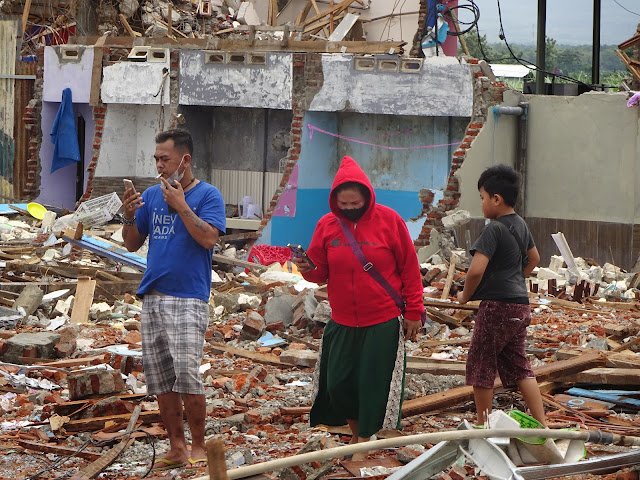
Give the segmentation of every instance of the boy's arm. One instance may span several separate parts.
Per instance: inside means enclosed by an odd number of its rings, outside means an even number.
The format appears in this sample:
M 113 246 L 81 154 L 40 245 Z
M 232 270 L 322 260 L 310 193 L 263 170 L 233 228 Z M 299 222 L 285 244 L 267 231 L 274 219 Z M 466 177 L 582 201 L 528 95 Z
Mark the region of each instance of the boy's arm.
M 540 260 L 540 256 L 538 251 L 535 246 L 527 250 L 527 256 L 529 261 L 524 270 L 524 274 L 525 280 L 531 274 L 533 270 L 538 264 Z
M 490 259 L 485 255 L 477 251 L 476 251 L 473 256 L 470 267 L 469 268 L 465 280 L 464 288 L 462 292 L 458 293 L 458 300 L 460 304 L 467 303 L 470 299 L 481 281 Z

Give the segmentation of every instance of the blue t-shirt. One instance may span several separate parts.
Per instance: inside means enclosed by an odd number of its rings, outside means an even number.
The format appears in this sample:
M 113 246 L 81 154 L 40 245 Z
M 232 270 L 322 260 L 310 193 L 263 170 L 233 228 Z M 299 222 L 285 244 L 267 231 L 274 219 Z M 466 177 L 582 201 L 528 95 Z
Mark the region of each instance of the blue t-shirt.
M 138 289 L 138 295 L 143 295 L 154 289 L 164 294 L 184 298 L 197 298 L 208 302 L 211 289 L 211 277 L 213 249 L 205 249 L 193 239 L 177 212 L 171 214 L 161 192 L 161 184 L 148 188 L 142 195 L 144 205 L 136 211 L 136 224 L 140 233 L 149 236 L 149 248 L 147 258 L 147 268 Z M 185 199 L 188 205 L 199 218 L 217 228 L 221 235 L 225 233 L 226 226 L 225 207 L 222 195 L 216 187 L 201 181 L 185 193 Z

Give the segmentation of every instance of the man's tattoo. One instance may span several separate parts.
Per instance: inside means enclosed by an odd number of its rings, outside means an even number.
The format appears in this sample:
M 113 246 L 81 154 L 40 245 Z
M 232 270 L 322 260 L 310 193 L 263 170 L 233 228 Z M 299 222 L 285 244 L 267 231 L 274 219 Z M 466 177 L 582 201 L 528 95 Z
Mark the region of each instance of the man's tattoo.
M 199 218 L 192 210 L 188 209 L 183 211 L 185 215 L 193 220 L 195 227 L 203 231 L 207 231 L 208 229 L 207 228 L 208 224 Z

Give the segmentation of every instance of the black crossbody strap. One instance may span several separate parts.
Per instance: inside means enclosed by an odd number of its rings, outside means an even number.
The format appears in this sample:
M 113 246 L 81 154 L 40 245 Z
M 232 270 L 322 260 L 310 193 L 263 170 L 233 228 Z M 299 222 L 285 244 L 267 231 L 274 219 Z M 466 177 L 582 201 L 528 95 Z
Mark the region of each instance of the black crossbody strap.
M 353 234 L 340 218 L 337 218 L 339 224 L 353 252 L 365 271 L 370 274 L 375 281 L 387 292 L 404 315 L 405 307 L 405 303 L 400 296 L 390 284 L 382 275 L 371 262 L 368 261 L 357 242 Z

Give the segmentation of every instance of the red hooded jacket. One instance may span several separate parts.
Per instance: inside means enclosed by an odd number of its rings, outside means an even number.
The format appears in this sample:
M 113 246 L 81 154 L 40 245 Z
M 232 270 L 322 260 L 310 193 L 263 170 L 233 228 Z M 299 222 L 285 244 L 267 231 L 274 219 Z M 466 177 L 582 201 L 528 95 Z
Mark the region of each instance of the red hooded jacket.
M 308 250 L 308 255 L 318 268 L 302 275 L 306 280 L 318 283 L 328 282 L 328 295 L 334 321 L 345 326 L 364 327 L 382 323 L 400 315 L 400 311 L 391 297 L 362 266 L 346 240 L 338 221 L 337 216 L 351 229 L 365 256 L 406 302 L 405 318 L 414 321 L 420 321 L 424 311 L 422 296 L 423 290 L 417 255 L 405 223 L 393 209 L 375 203 L 375 193 L 367 176 L 351 157 L 344 156 L 332 186 L 332 192 L 340 185 L 347 182 L 359 182 L 369 189 L 371 197 L 367 211 L 356 223 L 349 221 L 341 214 L 334 196 L 330 194 L 329 201 L 331 211 L 319 220 Z

